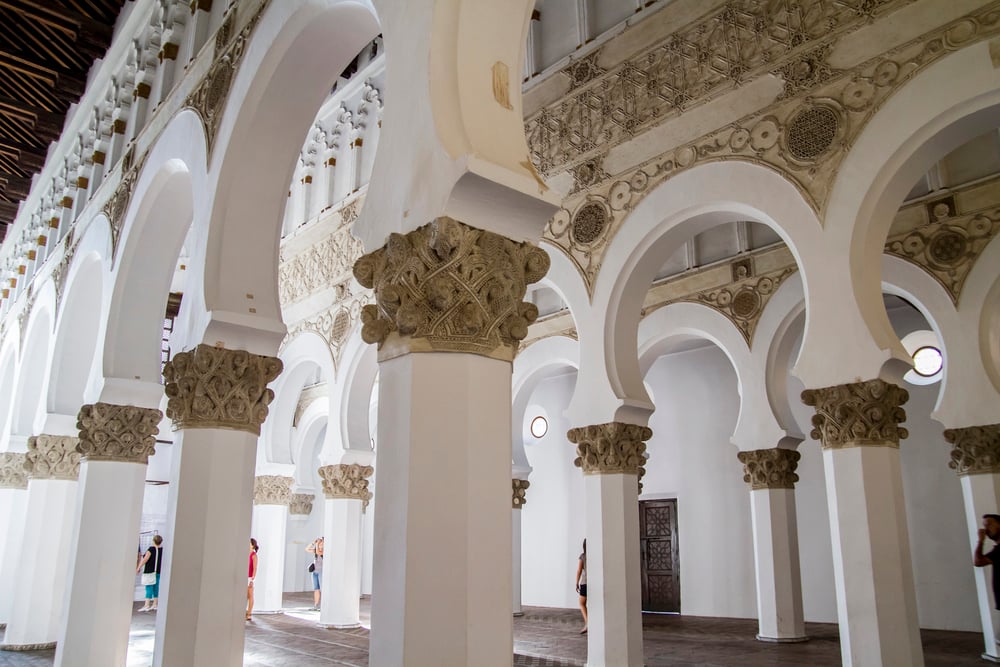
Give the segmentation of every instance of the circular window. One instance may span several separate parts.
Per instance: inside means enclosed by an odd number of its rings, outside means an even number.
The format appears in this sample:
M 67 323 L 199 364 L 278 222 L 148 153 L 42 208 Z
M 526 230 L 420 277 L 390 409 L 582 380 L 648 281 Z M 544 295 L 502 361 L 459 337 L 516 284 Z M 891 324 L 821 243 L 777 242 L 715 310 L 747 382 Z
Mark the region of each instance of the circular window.
M 916 373 L 923 377 L 931 377 L 937 374 L 941 370 L 943 362 L 942 354 L 938 348 L 929 345 L 918 348 L 913 354 L 914 369 Z
M 541 416 L 537 416 L 531 421 L 530 428 L 531 435 L 537 438 L 541 438 L 546 434 L 548 426 L 547 425 L 547 420 Z

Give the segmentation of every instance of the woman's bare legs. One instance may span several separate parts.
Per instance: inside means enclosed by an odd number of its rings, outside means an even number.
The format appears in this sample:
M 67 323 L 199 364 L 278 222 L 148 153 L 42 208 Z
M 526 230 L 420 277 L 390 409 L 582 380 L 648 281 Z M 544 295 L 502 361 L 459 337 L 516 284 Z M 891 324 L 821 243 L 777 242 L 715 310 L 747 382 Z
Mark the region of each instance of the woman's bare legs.
M 587 632 L 588 626 L 587 596 L 581 596 L 579 598 L 579 603 L 584 622 L 584 626 L 580 633 L 583 634 Z
M 252 610 L 254 605 L 254 592 L 253 581 L 249 581 L 247 592 L 248 605 L 246 613 L 246 619 L 249 620 L 251 619 Z

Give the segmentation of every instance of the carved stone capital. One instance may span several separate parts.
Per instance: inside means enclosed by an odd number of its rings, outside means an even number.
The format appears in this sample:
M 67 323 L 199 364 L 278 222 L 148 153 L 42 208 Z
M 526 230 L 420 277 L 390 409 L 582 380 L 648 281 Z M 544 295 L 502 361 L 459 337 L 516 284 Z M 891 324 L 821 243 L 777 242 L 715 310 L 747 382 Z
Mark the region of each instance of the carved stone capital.
M 354 274 L 360 284 L 375 291 L 376 304 L 366 305 L 361 314 L 363 341 L 378 345 L 382 359 L 412 352 L 445 351 L 471 353 L 504 360 L 512 360 L 531 323 L 538 318 L 537 306 L 522 301 L 528 285 L 542 279 L 548 270 L 550 261 L 545 251 L 532 244 L 515 242 L 494 233 L 474 228 L 447 217 L 441 217 L 405 235 L 392 234 L 385 247 L 361 257 L 354 265 Z
M 824 449 L 866 446 L 886 446 L 898 448 L 900 440 L 908 437 L 908 430 L 898 425 L 906 419 L 905 412 L 901 406 L 908 400 L 908 392 L 899 386 L 877 379 L 867 381 L 802 391 L 802 400 L 807 405 L 815 407 L 816 413 L 812 418 L 813 429 L 810 434 L 813 439 L 820 439 Z
M 28 449 L 25 458 L 24 468 L 29 479 L 48 479 L 77 480 L 79 475 L 81 454 L 76 450 L 80 439 L 70 436 L 43 435 L 29 437 L 27 445 Z
M 289 513 L 293 515 L 308 515 L 312 513 L 314 494 L 292 493 L 289 499 Z
M 326 498 L 331 499 L 357 499 L 362 501 L 363 508 L 367 507 L 372 495 L 368 488 L 368 479 L 374 472 L 373 467 L 357 464 L 334 464 L 320 467 L 318 471 L 322 481 L 323 490 Z
M 612 422 L 570 429 L 567 434 L 568 440 L 577 445 L 577 457 L 573 464 L 582 469 L 585 475 L 596 474 L 634 474 L 641 478 L 644 473 L 646 442 L 652 435 L 652 430 L 648 427 L 618 422 Z
M 232 350 L 200 344 L 193 351 L 177 353 L 164 367 L 165 391 L 168 398 L 167 415 L 174 423 L 174 430 L 193 428 L 215 428 L 237 430 L 259 435 L 261 425 L 268 415 L 268 406 L 275 395 L 266 385 L 276 378 L 282 369 L 282 362 L 277 358 L 252 354 L 242 350 Z
M 529 480 L 523 480 L 514 478 L 512 481 L 512 509 L 521 509 L 526 502 L 526 491 L 530 484 Z
M 0 453 L 0 488 L 15 489 L 27 489 L 27 478 L 25 464 L 26 456 L 22 453 L 8 452 Z
M 77 427 L 80 432 L 78 451 L 84 460 L 95 461 L 114 461 L 138 463 L 145 465 L 155 450 L 155 436 L 159 433 L 158 425 L 163 415 L 160 410 L 124 405 L 100 403 L 82 405 L 78 415 Z
M 1000 424 L 988 425 L 944 430 L 944 439 L 953 445 L 949 467 L 959 475 L 1000 473 Z
M 290 505 L 291 485 L 294 481 L 292 477 L 269 475 L 255 476 L 253 505 Z
M 749 483 L 752 490 L 765 489 L 792 489 L 799 478 L 795 471 L 801 456 L 800 452 L 794 450 L 778 448 L 772 448 L 738 452 L 738 460 L 744 465 L 744 482 Z

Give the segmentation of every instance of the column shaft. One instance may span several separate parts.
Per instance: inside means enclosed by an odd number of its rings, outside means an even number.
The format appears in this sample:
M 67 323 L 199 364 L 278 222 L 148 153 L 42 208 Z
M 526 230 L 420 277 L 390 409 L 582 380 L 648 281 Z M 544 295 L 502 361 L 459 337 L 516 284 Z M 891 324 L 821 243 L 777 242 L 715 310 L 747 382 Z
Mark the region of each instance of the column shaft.
M 970 540 L 970 552 L 977 542 L 979 529 L 982 524 L 981 516 L 988 513 L 996 513 L 1000 505 L 1000 473 L 988 473 L 986 474 L 969 474 L 960 476 Z M 1000 661 L 1000 652 L 997 645 L 996 619 L 998 615 L 992 589 L 992 576 L 991 567 L 1000 567 L 1000 565 L 974 569 L 978 606 L 984 638 L 984 654 L 992 658 L 996 661 Z
M 258 540 L 260 548 L 258 555 L 258 570 L 254 584 L 254 593 L 255 597 L 254 612 L 269 613 L 279 613 L 282 609 L 286 547 L 286 533 L 288 513 L 288 505 L 258 504 L 253 506 L 253 537 Z
M 320 623 L 325 626 L 337 628 L 352 628 L 360 626 L 361 550 L 361 535 L 362 501 L 358 499 L 338 498 L 326 498 L 324 509 L 324 565 L 321 584 L 322 589 Z
M 588 600 L 588 666 L 593 667 L 640 667 L 644 664 L 642 640 L 641 585 L 639 542 L 638 487 L 636 474 L 601 474 L 585 476 L 587 545 Z
M 4 536 L 0 544 L 0 626 L 5 626 L 9 620 L 14 596 L 15 585 L 19 575 L 17 571 L 18 561 L 23 548 L 27 499 L 26 489 L 0 488 L 0 535 Z
M 522 603 L 522 534 L 521 515 L 522 509 L 512 509 L 512 592 L 513 616 L 523 616 Z
M 242 665 L 243 659 L 249 544 L 257 436 L 244 431 L 193 428 L 180 431 L 176 440 L 167 515 L 173 518 L 173 544 L 166 543 L 153 664 L 157 667 L 216 667 L 220 665 Z
M 751 490 L 751 512 L 753 527 L 759 627 L 758 639 L 779 642 L 802 641 L 806 639 L 804 625 L 794 489 L 762 488 Z
M 513 641 L 511 607 L 511 481 L 510 363 L 472 354 L 454 353 L 422 353 L 400 356 L 380 362 L 379 435 L 378 467 L 380 496 L 376 504 L 371 647 L 371 664 L 382 666 L 415 665 L 511 665 Z

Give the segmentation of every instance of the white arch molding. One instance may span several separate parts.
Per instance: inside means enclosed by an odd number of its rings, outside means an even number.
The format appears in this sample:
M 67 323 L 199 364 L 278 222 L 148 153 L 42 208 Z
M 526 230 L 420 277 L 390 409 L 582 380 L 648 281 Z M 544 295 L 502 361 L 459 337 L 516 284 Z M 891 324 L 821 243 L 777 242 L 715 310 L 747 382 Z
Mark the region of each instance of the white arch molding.
M 530 345 L 518 354 L 513 365 L 512 390 L 512 464 L 526 475 L 531 469 L 524 449 L 523 430 L 522 423 L 531 397 L 538 385 L 546 379 L 570 368 L 579 370 L 580 364 L 580 348 L 577 341 L 565 336 L 550 336 Z
M 15 451 L 23 451 L 27 438 L 41 433 L 45 417 L 44 400 L 51 359 L 55 306 L 55 289 L 50 280 L 41 286 L 28 319 L 24 332 L 24 346 L 16 375 L 11 428 L 11 437 L 17 440 L 13 443 Z

